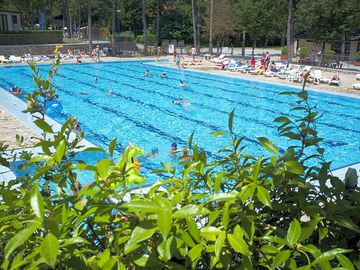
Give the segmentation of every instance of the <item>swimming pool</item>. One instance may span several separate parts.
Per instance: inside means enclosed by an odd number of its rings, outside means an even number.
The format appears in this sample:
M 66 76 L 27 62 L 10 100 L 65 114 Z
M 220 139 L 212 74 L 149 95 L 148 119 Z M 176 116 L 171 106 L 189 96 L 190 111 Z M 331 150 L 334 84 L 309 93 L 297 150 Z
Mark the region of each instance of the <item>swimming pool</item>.
M 160 151 L 157 157 L 143 160 L 141 171 L 146 176 L 151 169 L 158 168 L 160 161 L 167 161 L 171 159 L 167 153 L 172 142 L 176 142 L 179 148 L 186 147 L 190 134 L 195 131 L 194 142 L 207 151 L 210 158 L 216 156 L 216 151 L 230 141 L 227 137 L 214 137 L 209 133 L 213 131 L 226 131 L 229 112 L 235 108 L 234 132 L 245 136 L 246 151 L 256 155 L 264 151 L 256 141 L 256 137 L 265 136 L 272 140 L 281 148 L 286 148 L 287 139 L 279 137 L 273 120 L 280 115 L 294 115 L 289 111 L 296 101 L 294 96 L 277 95 L 281 92 L 295 89 L 292 88 L 196 72 L 173 69 L 137 61 L 92 63 L 79 65 L 63 64 L 54 82 L 64 109 L 61 114 L 52 117 L 61 122 L 73 114 L 78 120 L 86 134 L 87 139 L 102 147 L 106 147 L 112 138 L 117 138 L 118 144 L 116 154 L 122 152 L 130 142 L 149 152 L 153 147 L 157 147 Z M 315 92 L 309 92 L 311 104 L 317 104 L 319 111 L 325 114 L 318 122 L 317 127 L 320 136 L 327 139 L 323 144 L 326 149 L 326 158 L 333 161 L 332 168 L 336 168 L 360 161 L 360 99 Z M 13 85 L 20 87 L 27 93 L 34 89 L 30 68 L 25 66 L 0 67 L 0 87 L 8 90 Z M 186 109 L 171 102 L 176 99 L 188 99 L 191 103 L 191 109 Z M 178 87 L 180 79 L 185 81 L 187 88 Z M 165 71 L 169 78 L 163 79 L 159 75 Z M 150 70 L 149 78 L 143 75 L 146 69 Z M 49 67 L 43 64 L 40 69 L 45 72 Z M 110 90 L 114 93 L 111 97 L 107 94 Z

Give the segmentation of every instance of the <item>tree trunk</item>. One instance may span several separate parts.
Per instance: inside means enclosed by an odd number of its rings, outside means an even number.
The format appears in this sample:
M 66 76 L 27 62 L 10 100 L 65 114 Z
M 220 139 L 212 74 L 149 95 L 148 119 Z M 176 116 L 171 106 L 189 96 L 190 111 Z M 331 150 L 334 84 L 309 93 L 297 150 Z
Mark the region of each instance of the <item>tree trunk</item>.
M 267 47 L 268 45 L 268 35 L 266 35 L 265 40 L 264 46 Z
M 156 9 L 156 44 L 155 42 L 156 50 L 157 52 L 159 44 L 160 38 L 160 10 L 159 12 L 160 6 L 159 8 L 160 4 L 160 0 L 157 0 Z
M 345 35 L 342 39 L 341 50 L 341 61 L 345 61 L 346 59 L 345 60 L 346 46 L 346 41 L 345 43 L 346 38 Z
M 254 51 L 256 47 L 257 36 L 256 38 L 256 35 L 253 39 L 252 54 L 252 58 L 254 55 Z
M 213 45 L 212 42 L 213 36 L 212 38 L 213 32 L 213 4 L 214 0 L 210 0 L 210 21 L 209 26 L 210 24 L 209 35 L 209 54 L 212 54 Z
M 196 42 L 197 48 L 196 46 L 197 53 L 200 53 L 201 41 L 200 37 L 201 31 L 201 14 L 200 5 L 200 1 L 198 0 L 197 3 L 196 21 L 197 28 L 196 35 Z
M 193 36 L 195 49 L 197 46 L 197 32 L 196 34 L 197 30 L 196 19 L 196 15 L 195 0 L 191 0 L 192 8 L 192 15 L 193 31 Z
M 115 36 L 116 28 L 115 30 L 116 26 L 116 15 L 115 4 L 115 0 L 113 0 L 111 1 L 112 7 L 112 56 L 115 56 L 115 50 L 116 52 L 115 43 Z
M 88 41 L 89 51 L 92 52 L 92 0 L 88 0 Z
M 293 53 L 293 15 L 293 0 L 288 0 L 288 11 L 287 30 L 287 40 L 288 58 L 288 62 L 291 63 L 292 63 Z
M 143 29 L 144 45 L 144 55 L 147 55 L 148 48 L 147 39 L 147 32 L 146 15 L 146 0 L 142 0 L 142 17 Z
M 66 25 L 68 34 L 68 38 L 71 38 L 72 32 L 71 26 L 70 15 L 69 9 L 68 0 L 64 0 L 62 1 L 63 7 L 63 15 L 64 25 Z
M 245 55 L 245 50 L 246 36 L 246 32 L 247 31 L 243 30 L 242 37 L 242 57 L 246 56 Z

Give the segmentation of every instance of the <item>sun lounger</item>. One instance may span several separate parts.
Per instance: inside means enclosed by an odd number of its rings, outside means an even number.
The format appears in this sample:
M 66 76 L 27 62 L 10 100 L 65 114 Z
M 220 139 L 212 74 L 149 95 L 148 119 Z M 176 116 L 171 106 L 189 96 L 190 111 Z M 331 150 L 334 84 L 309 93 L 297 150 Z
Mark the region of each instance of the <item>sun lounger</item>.
M 12 62 L 10 60 L 6 59 L 4 55 L 0 55 L 0 63 L 7 63 Z
M 329 82 L 329 85 L 333 85 L 340 86 L 340 78 L 338 72 L 336 75 L 335 73 Z
M 216 63 L 221 63 L 224 59 L 226 55 L 224 54 L 219 55 L 221 56 L 212 59 L 209 61 Z
M 10 55 L 9 60 L 10 61 L 14 63 L 18 63 L 23 62 L 23 59 L 20 57 L 18 57 L 14 55 Z
M 360 83 L 355 83 L 357 84 L 353 84 L 352 87 L 356 90 L 360 90 Z
M 360 80 L 360 74 L 357 74 L 356 76 L 356 80 Z

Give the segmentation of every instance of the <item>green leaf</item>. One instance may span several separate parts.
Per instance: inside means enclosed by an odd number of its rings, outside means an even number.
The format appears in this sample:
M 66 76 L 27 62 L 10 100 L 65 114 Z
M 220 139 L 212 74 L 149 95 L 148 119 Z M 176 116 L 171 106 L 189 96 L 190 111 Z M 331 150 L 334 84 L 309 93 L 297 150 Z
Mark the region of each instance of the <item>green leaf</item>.
M 204 207 L 200 205 L 186 205 L 174 213 L 173 216 L 175 218 L 184 218 L 202 215 L 206 215 L 210 213 L 210 211 Z
M 162 197 L 157 199 L 158 202 L 161 207 L 161 211 L 158 212 L 157 224 L 158 228 L 164 239 L 166 239 L 170 231 L 172 224 L 172 206 L 169 200 L 165 198 Z
M 116 138 L 114 139 L 110 142 L 108 149 L 109 149 L 109 152 L 111 156 L 113 155 L 116 144 L 117 139 Z
M 291 173 L 299 175 L 303 173 L 304 171 L 304 170 L 303 166 L 296 161 L 286 161 L 284 164 L 287 170 Z
M 38 119 L 34 121 L 34 124 L 44 131 L 44 132 L 49 133 L 53 133 L 53 130 L 51 126 L 45 121 L 41 119 Z
M 261 250 L 262 253 L 267 254 L 276 254 L 280 251 L 274 246 L 272 245 L 264 245 L 266 246 L 262 246 L 260 250 Z
M 12 237 L 8 242 L 5 247 L 4 251 L 5 255 L 5 259 L 8 259 L 9 257 L 15 249 L 16 249 L 26 241 L 28 240 L 28 239 L 34 232 L 39 226 L 38 224 L 32 224 L 19 232 Z
M 83 238 L 78 236 L 77 237 L 69 238 L 64 241 L 65 242 L 61 244 L 59 248 L 64 247 L 71 245 L 78 244 L 89 244 L 89 242 Z
M 225 233 L 221 233 L 217 238 L 215 242 L 215 253 L 217 261 L 220 259 L 222 249 L 224 245 L 224 242 L 226 238 Z
M 270 140 L 264 137 L 258 137 L 257 139 L 264 148 L 273 153 L 278 154 L 279 154 L 278 150 L 274 143 Z
M 129 240 L 125 245 L 124 249 L 124 253 L 127 254 L 136 249 L 137 248 L 139 243 L 149 238 L 156 232 L 157 228 L 147 229 L 149 228 L 143 228 L 139 226 L 136 226 L 132 232 L 131 237 Z
M 188 255 L 190 258 L 193 264 L 193 269 L 194 267 L 195 269 L 194 265 L 195 267 L 197 263 L 197 261 L 200 257 L 202 252 L 203 247 L 202 244 L 199 244 L 197 245 L 191 249 L 190 250 L 188 254 Z
M 265 205 L 271 208 L 272 206 L 271 199 L 270 201 L 270 196 L 268 190 L 261 186 L 258 186 L 257 189 L 257 194 L 256 194 L 258 199 Z
M 291 223 L 287 233 L 287 241 L 289 245 L 291 248 L 295 245 L 299 238 L 301 234 L 301 227 L 299 222 L 295 219 L 291 222 Z
M 186 221 L 188 229 L 190 234 L 193 238 L 195 241 L 200 242 L 200 233 L 197 225 L 193 219 L 191 218 L 186 218 Z
M 303 227 L 301 231 L 301 235 L 299 239 L 300 242 L 305 240 L 309 238 L 313 233 L 318 223 L 321 219 L 322 218 L 316 217 L 309 222 L 303 226 Z
M 288 259 L 290 255 L 290 251 L 288 250 L 284 250 L 280 252 L 275 256 L 275 257 L 273 261 L 271 269 L 274 269 L 280 265 L 281 265 L 288 260 Z
M 289 123 L 292 122 L 288 119 L 290 118 L 285 117 L 278 117 L 273 121 L 276 122 L 285 123 Z
M 337 255 L 350 252 L 353 250 L 348 249 L 337 248 L 324 252 L 319 256 L 312 262 L 312 265 L 315 265 L 323 262 L 327 262 L 330 260 L 331 260 Z
M 336 257 L 342 266 L 348 270 L 355 270 L 355 268 L 351 261 L 344 255 L 343 254 L 340 254 L 336 255 Z
M 232 248 L 237 252 L 242 254 L 246 256 L 250 256 L 251 254 L 251 253 L 246 242 L 241 238 L 237 237 L 236 236 L 232 234 L 228 234 L 227 237 L 227 238 Z
M 142 199 L 134 199 L 127 203 L 124 203 L 122 206 L 129 209 L 129 211 L 141 211 L 145 213 L 153 213 L 161 211 L 161 207 L 158 203 L 154 201 L 150 201 Z
M 65 153 L 66 149 L 66 145 L 65 140 L 62 140 L 59 144 L 56 149 L 56 154 L 55 152 L 54 158 L 57 163 L 61 163 L 61 161 Z
M 58 240 L 53 234 L 49 233 L 48 233 L 42 243 L 40 247 L 40 254 L 45 261 L 47 265 L 48 265 L 53 268 L 55 268 L 56 261 L 59 249 L 59 245 Z
M 36 183 L 32 188 L 30 192 L 30 202 L 32 209 L 34 213 L 41 221 L 43 220 L 44 212 L 43 203 L 43 199 L 41 195 L 39 190 L 38 183 Z
M 230 113 L 228 122 L 228 126 L 230 133 L 232 133 L 233 121 L 234 115 L 234 111 L 236 110 L 232 110 Z
M 98 162 L 96 166 L 97 170 L 97 171 L 99 175 L 102 179 L 106 179 L 108 175 L 108 172 L 111 165 L 111 161 L 107 159 L 103 159 L 99 161 Z
M 338 223 L 340 225 L 354 231 L 358 233 L 360 233 L 360 227 L 351 220 L 350 217 L 344 216 L 337 216 L 333 217 L 334 221 Z
M 227 229 L 229 222 L 229 216 L 230 218 L 229 211 L 229 207 L 231 203 L 232 202 L 226 202 L 223 208 L 222 213 L 222 224 L 225 230 L 227 230 Z
M 211 226 L 209 226 L 201 228 L 200 232 L 203 237 L 209 241 L 216 241 L 217 236 L 223 232 L 219 229 L 219 228 Z
M 225 132 L 218 131 L 214 131 L 210 133 L 212 135 L 218 137 L 218 136 L 222 136 L 226 134 Z

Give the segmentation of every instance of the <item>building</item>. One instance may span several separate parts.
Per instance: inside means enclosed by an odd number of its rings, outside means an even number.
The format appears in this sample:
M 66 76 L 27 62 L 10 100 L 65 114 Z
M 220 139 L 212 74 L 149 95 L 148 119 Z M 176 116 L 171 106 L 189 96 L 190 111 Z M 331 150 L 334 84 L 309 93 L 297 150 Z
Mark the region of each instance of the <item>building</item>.
M 354 61 L 356 57 L 356 53 L 360 50 L 360 30 L 356 30 L 344 41 L 345 51 L 345 60 Z M 306 47 L 310 53 L 313 49 L 316 53 L 317 52 L 321 51 L 322 44 L 315 41 L 315 40 L 308 37 L 304 33 L 300 33 L 295 36 L 296 51 L 302 47 Z M 335 51 L 336 55 L 341 55 L 341 50 L 343 41 L 337 40 L 333 40 L 335 41 L 325 43 L 325 50 L 331 50 Z
M 20 14 L 21 13 L 12 11 L 6 10 L 0 10 L 0 31 L 18 31 L 22 30 L 21 22 L 20 18 Z

